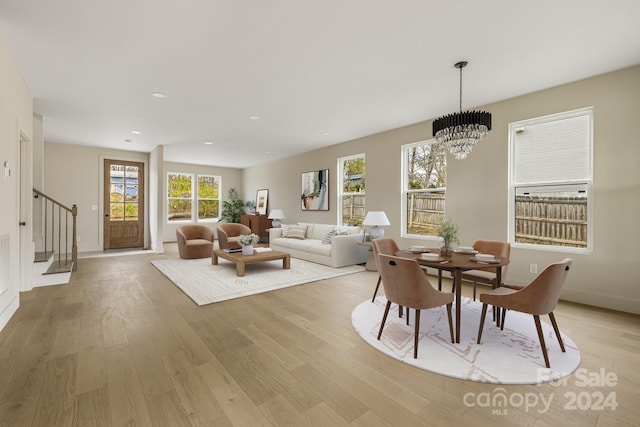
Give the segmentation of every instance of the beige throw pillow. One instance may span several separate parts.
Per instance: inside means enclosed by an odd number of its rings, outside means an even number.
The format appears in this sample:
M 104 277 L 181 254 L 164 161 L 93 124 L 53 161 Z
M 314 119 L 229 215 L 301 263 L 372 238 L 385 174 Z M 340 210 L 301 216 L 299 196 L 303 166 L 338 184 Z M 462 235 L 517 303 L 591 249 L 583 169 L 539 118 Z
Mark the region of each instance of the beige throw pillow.
M 305 226 L 295 225 L 291 225 L 289 231 L 288 236 L 286 237 L 296 239 L 305 240 L 305 235 L 307 227 Z

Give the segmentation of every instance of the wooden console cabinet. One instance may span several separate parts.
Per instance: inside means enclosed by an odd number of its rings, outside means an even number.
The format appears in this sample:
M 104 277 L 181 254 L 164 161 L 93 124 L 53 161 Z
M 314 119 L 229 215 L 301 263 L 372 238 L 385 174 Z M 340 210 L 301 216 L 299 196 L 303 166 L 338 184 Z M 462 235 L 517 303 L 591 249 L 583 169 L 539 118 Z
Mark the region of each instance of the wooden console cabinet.
M 269 241 L 269 236 L 268 229 L 272 227 L 272 220 L 265 215 L 241 215 L 240 223 L 251 229 L 253 233 L 259 236 L 261 242 L 268 243 Z

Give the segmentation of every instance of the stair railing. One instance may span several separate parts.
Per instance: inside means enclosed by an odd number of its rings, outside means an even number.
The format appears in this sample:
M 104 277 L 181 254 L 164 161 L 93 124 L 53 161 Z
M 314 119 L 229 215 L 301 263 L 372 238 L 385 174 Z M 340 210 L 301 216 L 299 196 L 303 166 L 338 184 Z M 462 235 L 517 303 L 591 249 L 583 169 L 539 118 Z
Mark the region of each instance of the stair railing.
M 78 258 L 77 249 L 77 207 L 75 204 L 70 208 L 59 202 L 49 196 L 33 188 L 34 198 L 43 198 L 43 226 L 44 248 L 45 253 L 49 252 L 56 253 L 57 261 L 57 268 L 67 271 L 77 271 Z M 71 259 L 69 259 L 69 236 L 71 233 Z M 70 233 L 69 226 L 69 219 L 71 216 L 72 228 Z M 71 270 L 67 268 L 71 264 Z

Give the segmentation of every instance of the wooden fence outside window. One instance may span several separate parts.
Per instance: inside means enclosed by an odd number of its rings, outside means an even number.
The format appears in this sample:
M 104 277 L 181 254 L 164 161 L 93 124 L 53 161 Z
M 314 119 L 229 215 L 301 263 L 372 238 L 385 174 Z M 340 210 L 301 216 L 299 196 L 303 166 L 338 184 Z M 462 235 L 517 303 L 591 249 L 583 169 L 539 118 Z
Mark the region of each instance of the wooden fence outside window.
M 580 197 L 551 197 L 517 196 L 515 207 L 516 211 L 515 234 L 516 242 L 583 248 L 587 248 L 587 199 Z M 436 235 L 435 228 L 444 214 L 445 194 L 409 193 L 407 197 L 407 230 L 408 234 L 425 235 Z M 366 216 L 365 194 L 349 194 L 343 196 L 343 224 L 360 225 Z

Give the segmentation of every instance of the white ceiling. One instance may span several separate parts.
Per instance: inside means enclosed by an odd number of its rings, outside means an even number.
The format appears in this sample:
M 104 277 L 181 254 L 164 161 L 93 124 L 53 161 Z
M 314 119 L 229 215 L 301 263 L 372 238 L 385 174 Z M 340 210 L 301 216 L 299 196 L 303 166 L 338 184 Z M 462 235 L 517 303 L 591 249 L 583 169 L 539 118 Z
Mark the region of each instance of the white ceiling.
M 640 63 L 640 0 L 539 0 L 526 2 L 510 0 L 315 0 L 64 0 L 0 0 L 0 33 L 34 97 L 34 112 L 44 116 L 45 141 L 149 152 L 159 144 L 164 145 L 165 160 L 242 168 L 429 119 L 458 110 L 459 73 L 452 65 L 461 59 L 470 61 L 463 75 L 463 109 L 474 107 Z M 151 92 L 164 92 L 166 99 L 153 98 Z

